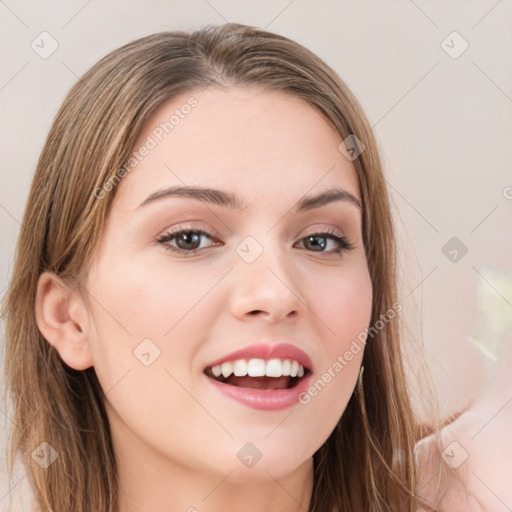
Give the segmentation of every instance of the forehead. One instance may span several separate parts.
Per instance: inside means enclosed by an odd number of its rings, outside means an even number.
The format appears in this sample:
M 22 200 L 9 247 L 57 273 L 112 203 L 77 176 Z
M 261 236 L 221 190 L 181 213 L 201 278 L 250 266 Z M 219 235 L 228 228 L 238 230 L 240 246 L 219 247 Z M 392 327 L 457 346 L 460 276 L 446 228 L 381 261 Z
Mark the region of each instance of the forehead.
M 196 90 L 182 94 L 160 107 L 150 118 L 133 149 L 132 167 L 118 187 L 116 200 L 135 207 L 148 195 L 160 187 L 178 185 L 199 185 L 222 189 L 233 189 L 250 203 L 258 197 L 290 199 L 331 187 L 342 187 L 358 197 L 358 181 L 354 166 L 338 149 L 342 138 L 322 114 L 304 100 L 282 91 L 270 91 L 259 88 L 225 88 L 211 86 L 202 91 Z

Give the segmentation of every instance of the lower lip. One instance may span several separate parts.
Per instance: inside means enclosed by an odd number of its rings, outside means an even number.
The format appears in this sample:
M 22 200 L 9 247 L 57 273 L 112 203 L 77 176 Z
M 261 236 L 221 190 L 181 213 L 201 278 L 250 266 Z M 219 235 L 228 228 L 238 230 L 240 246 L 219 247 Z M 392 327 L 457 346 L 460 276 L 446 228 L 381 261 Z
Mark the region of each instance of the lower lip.
M 210 383 L 224 395 L 254 409 L 269 411 L 277 411 L 286 409 L 293 406 L 299 402 L 299 396 L 308 389 L 311 373 L 302 378 L 293 388 L 274 390 L 266 390 L 246 388 L 234 386 L 217 381 L 209 377 L 206 377 Z

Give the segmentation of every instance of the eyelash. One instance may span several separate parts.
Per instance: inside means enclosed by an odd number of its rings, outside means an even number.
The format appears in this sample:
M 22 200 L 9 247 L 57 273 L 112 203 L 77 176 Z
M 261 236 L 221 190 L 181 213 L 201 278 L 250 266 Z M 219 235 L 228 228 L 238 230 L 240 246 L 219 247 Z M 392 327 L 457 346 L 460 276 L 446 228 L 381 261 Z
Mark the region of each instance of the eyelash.
M 201 236 L 205 236 L 214 241 L 214 237 L 209 233 L 200 229 L 186 229 L 180 228 L 180 229 L 166 233 L 155 241 L 159 244 L 163 245 L 165 249 L 175 253 L 180 253 L 186 255 L 193 255 L 204 249 L 199 248 L 199 249 L 186 250 L 171 246 L 168 242 L 183 234 L 192 234 Z M 328 229 L 324 231 L 311 233 L 299 240 L 302 241 L 308 238 L 315 237 L 325 238 L 326 239 L 331 238 L 338 244 L 338 248 L 330 251 L 309 251 L 330 254 L 337 253 L 341 255 L 345 252 L 355 248 L 345 237 L 338 234 L 338 232 L 333 229 Z

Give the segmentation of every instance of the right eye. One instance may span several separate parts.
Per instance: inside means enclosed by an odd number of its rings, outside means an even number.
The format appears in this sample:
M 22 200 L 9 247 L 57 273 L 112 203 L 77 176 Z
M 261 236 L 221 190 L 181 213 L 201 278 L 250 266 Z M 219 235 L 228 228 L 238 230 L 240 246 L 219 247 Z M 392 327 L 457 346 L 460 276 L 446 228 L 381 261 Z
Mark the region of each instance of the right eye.
M 166 233 L 156 240 L 156 242 L 164 246 L 165 249 L 183 254 L 193 254 L 198 251 L 212 246 L 205 246 L 200 243 L 205 239 L 213 240 L 213 238 L 210 234 L 203 230 L 191 229 L 179 229 L 177 230 Z

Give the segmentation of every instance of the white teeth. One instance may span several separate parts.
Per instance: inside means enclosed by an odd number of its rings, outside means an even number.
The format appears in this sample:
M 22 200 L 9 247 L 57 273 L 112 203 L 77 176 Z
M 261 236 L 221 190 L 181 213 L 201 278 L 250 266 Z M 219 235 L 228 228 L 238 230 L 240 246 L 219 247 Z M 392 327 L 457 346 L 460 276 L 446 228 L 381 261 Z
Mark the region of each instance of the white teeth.
M 281 377 L 282 373 L 282 364 L 280 360 L 278 359 L 270 359 L 266 364 L 266 371 L 265 375 L 268 377 Z
M 266 365 L 265 360 L 261 359 L 251 359 L 248 363 L 248 375 L 251 377 L 258 377 L 265 376 L 266 369 Z
M 226 378 L 230 376 L 233 372 L 233 364 L 230 362 L 225 362 L 221 364 L 221 369 L 223 377 Z
M 244 376 L 246 376 L 248 372 L 248 364 L 246 360 L 238 360 L 233 363 L 233 371 L 234 375 L 239 377 Z
M 233 374 L 237 377 L 242 377 L 246 376 L 255 377 L 262 377 L 264 376 L 278 378 L 282 376 L 299 377 L 303 377 L 305 373 L 304 367 L 295 360 L 291 360 L 287 359 L 283 360 L 275 358 L 267 361 L 259 358 L 249 360 L 241 359 L 234 361 L 227 362 L 211 367 L 211 371 L 214 376 L 228 378 Z

